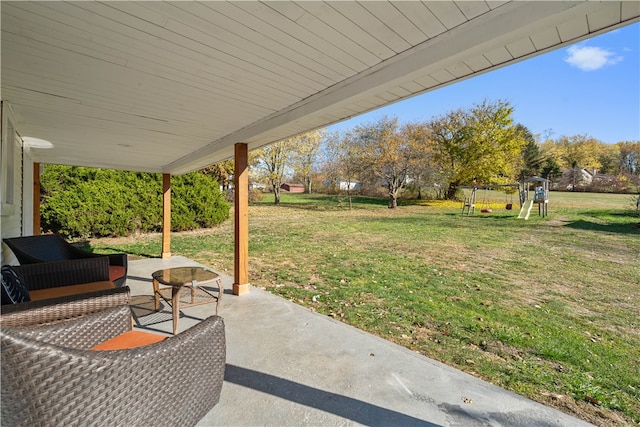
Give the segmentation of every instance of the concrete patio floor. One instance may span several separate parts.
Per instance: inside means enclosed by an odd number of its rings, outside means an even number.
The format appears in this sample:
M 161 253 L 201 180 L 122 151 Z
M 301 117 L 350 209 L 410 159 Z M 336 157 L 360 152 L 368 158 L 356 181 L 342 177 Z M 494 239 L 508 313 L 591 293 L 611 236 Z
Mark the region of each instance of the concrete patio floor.
M 590 424 L 500 388 L 380 338 L 314 312 L 260 289 L 253 288 L 249 294 L 239 297 L 231 295 L 232 277 L 221 275 L 226 292 L 222 300 L 221 316 L 225 319 L 227 347 L 227 366 L 220 402 L 199 422 L 198 426 L 465 426 L 586 426 Z M 132 304 L 137 326 L 152 330 L 170 332 L 172 327 L 170 306 L 159 313 L 152 312 L 152 293 L 151 273 L 157 269 L 198 264 L 184 257 L 174 257 L 168 260 L 154 259 L 130 261 L 127 284 L 132 289 Z M 214 313 L 214 304 L 206 304 L 182 310 L 179 326 L 180 332 Z

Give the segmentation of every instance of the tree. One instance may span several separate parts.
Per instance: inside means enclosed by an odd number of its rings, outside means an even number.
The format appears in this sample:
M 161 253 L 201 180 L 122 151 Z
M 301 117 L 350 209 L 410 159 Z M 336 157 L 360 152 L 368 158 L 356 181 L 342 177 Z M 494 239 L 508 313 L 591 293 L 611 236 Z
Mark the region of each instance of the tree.
M 633 142 L 629 141 L 626 141 L 617 143 L 619 153 L 618 166 L 621 173 L 640 176 L 640 141 Z
M 599 172 L 603 174 L 612 175 L 618 175 L 620 171 L 619 163 L 620 153 L 620 147 L 615 144 L 608 144 L 601 142 L 598 143 L 597 160 L 600 165 Z
M 324 152 L 325 158 L 323 168 L 329 189 L 339 192 L 346 192 L 349 202 L 349 208 L 352 209 L 352 195 L 355 184 L 362 181 L 362 166 L 358 154 L 358 149 L 356 145 L 351 142 L 354 140 L 353 131 L 348 131 L 344 132 L 335 132 L 325 135 L 327 141 Z
M 251 164 L 257 172 L 259 177 L 264 181 L 270 185 L 274 195 L 274 205 L 280 205 L 280 188 L 284 181 L 285 173 L 287 171 L 289 156 L 296 143 L 296 138 L 289 138 L 271 144 L 254 151 L 250 159 Z
M 204 168 L 201 172 L 206 175 L 213 177 L 217 181 L 220 186 L 222 190 L 227 190 L 230 184 L 230 180 L 234 173 L 234 168 L 235 168 L 233 160 L 226 160 Z
M 541 176 L 546 159 L 533 135 L 528 128 L 520 124 L 516 124 L 516 131 L 524 140 L 526 145 L 522 148 L 522 168 L 519 177 L 520 181 L 532 176 Z
M 442 181 L 442 169 L 435 163 L 434 158 L 433 142 L 430 136 L 431 131 L 425 123 L 416 123 L 407 123 L 399 129 L 402 137 L 406 139 L 408 147 L 411 153 L 408 159 L 408 174 L 406 186 L 413 186 L 417 191 L 417 198 L 422 199 L 422 187 L 428 187 L 437 188 L 441 187 Z
M 291 160 L 291 165 L 296 176 L 299 176 L 303 182 L 306 193 L 311 193 L 312 189 L 312 181 L 314 169 L 316 164 L 320 146 L 325 134 L 324 129 L 304 133 L 295 138 L 296 140 L 295 146 L 292 150 L 290 158 Z
M 513 109 L 508 102 L 502 101 L 490 103 L 486 100 L 466 110 L 460 109 L 431 120 L 428 125 L 432 132 L 436 153 L 436 159 L 446 171 L 448 178 L 447 199 L 454 199 L 457 186 L 474 182 L 491 183 L 504 183 L 516 180 L 519 170 L 521 152 L 526 142 L 521 133 L 518 133 L 512 118 Z
M 568 171 L 564 179 L 568 179 L 567 183 L 574 191 L 579 187 L 583 185 L 585 176 L 581 169 L 599 170 L 602 165 L 603 144 L 595 139 L 586 135 L 576 135 L 572 136 L 563 136 L 556 140 L 548 140 L 542 146 L 543 151 L 549 156 L 553 158 L 561 171 L 563 169 Z M 548 162 L 548 165 L 553 165 L 553 162 Z
M 636 191 L 640 191 L 640 141 L 633 142 L 629 141 L 616 143 L 619 152 L 618 165 L 621 180 L 632 184 L 636 187 Z
M 399 127 L 397 118 L 384 117 L 377 122 L 356 127 L 353 131 L 351 144 L 356 146 L 360 165 L 363 169 L 368 171 L 375 179 L 384 183 L 387 189 L 389 200 L 389 208 L 396 208 L 398 195 L 405 186 L 414 166 L 422 142 L 424 144 L 426 132 L 424 127 L 416 124 L 409 124 Z
M 442 189 L 446 187 L 447 180 L 443 168 L 434 160 L 435 154 L 433 140 L 430 136 L 430 131 L 425 123 L 419 123 L 415 124 L 411 124 L 420 135 L 416 135 L 417 142 L 414 146 L 414 155 L 411 166 L 410 175 L 406 187 L 414 190 L 417 199 L 422 199 L 423 195 L 423 189 L 427 188 L 435 190 L 437 198 L 443 198 Z
M 549 156 L 545 158 L 545 161 L 542 166 L 541 173 L 542 177 L 551 180 L 562 175 L 562 170 L 558 162 L 557 162 L 553 156 Z
M 563 166 L 567 168 L 578 168 L 599 169 L 601 165 L 598 159 L 599 148 L 597 140 L 587 135 L 582 135 L 566 136 L 562 136 L 556 143 L 559 149 L 558 153 Z

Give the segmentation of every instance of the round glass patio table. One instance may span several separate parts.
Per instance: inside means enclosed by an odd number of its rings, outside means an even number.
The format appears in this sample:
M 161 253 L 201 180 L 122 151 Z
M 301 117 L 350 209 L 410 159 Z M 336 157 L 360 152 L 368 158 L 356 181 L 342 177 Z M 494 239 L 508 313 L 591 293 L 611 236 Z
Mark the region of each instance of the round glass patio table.
M 221 297 L 223 293 L 223 287 L 221 277 L 216 273 L 203 267 L 195 266 L 191 267 L 177 267 L 158 270 L 152 273 L 155 305 L 155 311 L 160 311 L 160 297 L 172 306 L 173 334 L 177 334 L 180 309 L 203 304 L 216 302 L 216 315 L 219 315 Z M 215 284 L 217 288 L 217 292 L 208 285 Z M 182 292 L 185 288 L 189 292 Z

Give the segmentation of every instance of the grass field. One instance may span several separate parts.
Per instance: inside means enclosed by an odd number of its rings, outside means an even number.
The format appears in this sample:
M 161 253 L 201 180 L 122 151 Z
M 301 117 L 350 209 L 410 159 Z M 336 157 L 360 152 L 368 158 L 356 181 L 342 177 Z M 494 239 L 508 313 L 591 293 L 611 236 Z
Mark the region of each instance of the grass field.
M 250 282 L 321 313 L 331 316 L 528 397 L 557 408 L 598 425 L 640 425 L 640 217 L 636 216 L 630 195 L 551 193 L 548 218 L 541 219 L 534 208 L 529 221 L 517 220 L 518 208 L 507 212 L 505 195 L 491 194 L 493 213 L 462 217 L 460 202 L 405 202 L 397 210 L 388 210 L 386 199 L 355 197 L 352 210 L 345 197 L 318 195 L 283 195 L 281 207 L 273 207 L 271 195 L 250 208 Z M 231 274 L 233 266 L 233 226 L 230 220 L 219 228 L 180 234 L 172 237 L 172 251 Z M 94 248 L 121 249 L 138 256 L 157 256 L 160 252 L 160 236 L 140 236 L 132 242 L 104 239 L 91 242 Z

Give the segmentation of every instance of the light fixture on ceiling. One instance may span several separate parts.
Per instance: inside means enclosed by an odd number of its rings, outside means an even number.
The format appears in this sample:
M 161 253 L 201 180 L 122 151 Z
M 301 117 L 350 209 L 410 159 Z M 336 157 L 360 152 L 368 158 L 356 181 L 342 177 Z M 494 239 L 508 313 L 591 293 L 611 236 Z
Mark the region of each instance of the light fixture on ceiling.
M 54 147 L 54 144 L 52 142 L 38 138 L 30 137 L 23 137 L 22 139 L 24 143 L 25 147 L 27 147 L 37 149 L 49 149 Z

